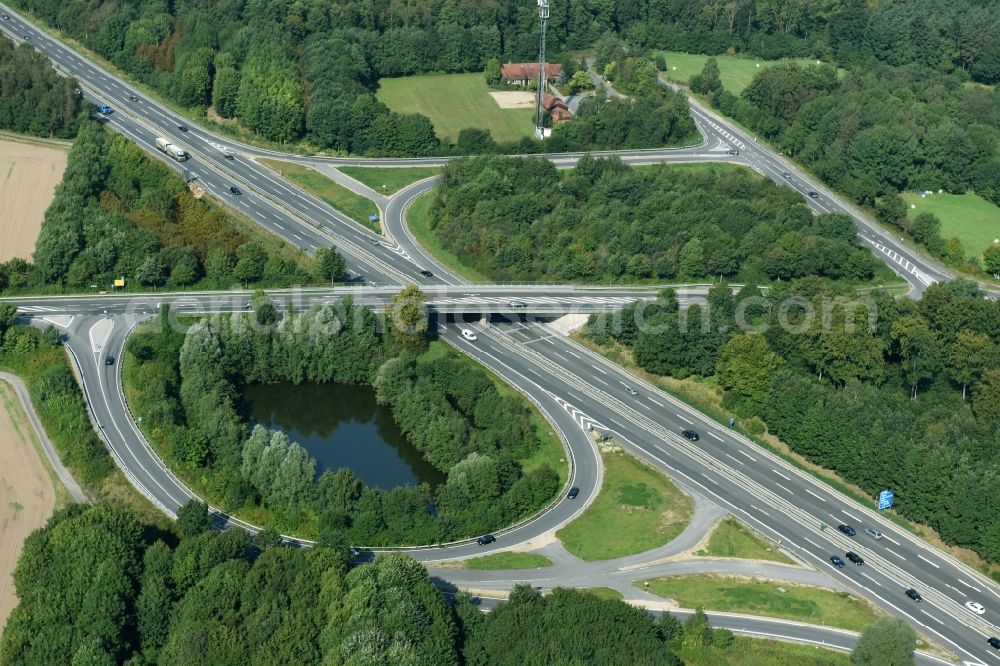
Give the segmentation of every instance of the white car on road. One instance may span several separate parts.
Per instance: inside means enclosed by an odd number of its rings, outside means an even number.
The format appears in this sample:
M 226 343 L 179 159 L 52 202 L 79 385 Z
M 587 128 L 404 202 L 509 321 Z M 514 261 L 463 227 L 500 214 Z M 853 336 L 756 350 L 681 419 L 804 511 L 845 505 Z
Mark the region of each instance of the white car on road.
M 985 609 L 983 605 L 977 602 L 973 601 L 967 601 L 964 606 L 978 615 L 982 615 L 985 613 Z
M 477 336 L 472 330 L 468 329 L 462 329 L 461 333 L 464 338 L 470 341 L 474 341 L 477 340 Z

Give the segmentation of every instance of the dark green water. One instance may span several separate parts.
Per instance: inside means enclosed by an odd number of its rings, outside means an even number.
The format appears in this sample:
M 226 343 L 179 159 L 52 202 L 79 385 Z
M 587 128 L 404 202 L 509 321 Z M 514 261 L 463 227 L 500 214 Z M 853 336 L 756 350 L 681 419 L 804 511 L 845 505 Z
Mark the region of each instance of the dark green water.
M 385 489 L 426 482 L 434 486 L 444 482 L 445 476 L 425 460 L 400 431 L 387 407 L 377 404 L 373 389 L 368 386 L 308 383 L 297 386 L 290 383 L 251 385 L 244 388 L 245 408 L 251 424 L 258 424 L 283 431 L 292 440 L 302 445 L 317 462 L 317 475 L 328 469 L 334 471 L 342 467 L 349 467 L 368 485 Z

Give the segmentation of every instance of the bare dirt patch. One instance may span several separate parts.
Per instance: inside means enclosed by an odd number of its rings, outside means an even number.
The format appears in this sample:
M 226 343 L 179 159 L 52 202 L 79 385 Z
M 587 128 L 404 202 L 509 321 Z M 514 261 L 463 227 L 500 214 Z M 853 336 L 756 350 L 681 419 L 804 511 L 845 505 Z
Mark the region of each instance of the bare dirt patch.
M 61 180 L 67 163 L 68 151 L 60 146 L 51 146 L 0 138 L 0 233 L 0 262 L 16 257 L 31 259 L 44 214 L 52 199 L 56 186 Z
M 491 91 L 490 94 L 501 109 L 517 109 L 534 108 L 535 104 L 535 93 L 524 91 Z
M 12 578 L 12 573 L 22 550 L 24 540 L 33 530 L 42 526 L 52 514 L 56 503 L 56 494 L 51 477 L 43 463 L 33 440 L 34 434 L 11 387 L 6 382 L 0 382 L 0 492 L 0 633 L 10 613 L 18 602 Z

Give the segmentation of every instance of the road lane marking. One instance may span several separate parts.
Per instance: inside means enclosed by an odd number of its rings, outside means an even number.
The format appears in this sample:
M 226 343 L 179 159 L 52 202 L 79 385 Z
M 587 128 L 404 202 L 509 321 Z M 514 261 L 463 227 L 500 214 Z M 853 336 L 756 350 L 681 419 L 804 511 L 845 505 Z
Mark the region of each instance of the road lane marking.
M 719 485 L 718 482 L 711 478 L 708 474 L 703 472 L 702 474 L 707 480 L 716 485 Z
M 757 511 L 766 515 L 770 517 L 770 514 L 763 510 L 751 504 L 750 506 Z
M 877 585 L 881 587 L 883 585 L 882 584 L 872 577 L 865 573 L 859 570 L 857 573 L 867 578 Z
M 740 449 L 738 449 L 738 452 L 756 463 L 756 459 L 752 456 Z
M 742 465 L 745 465 L 745 463 L 744 463 L 738 459 L 727 453 L 726 456 L 738 463 Z
M 823 550 L 823 548 L 818 544 L 817 544 L 807 537 L 803 536 L 802 538 L 806 541 L 808 542 L 818 549 Z
M 890 549 L 885 549 L 885 553 L 886 552 L 895 556 L 905 561 L 906 561 L 906 558 L 900 554 Z
M 939 565 L 930 560 L 929 560 L 918 553 L 917 556 L 918 558 L 935 567 L 936 568 L 940 568 Z
M 722 441 L 724 442 L 725 440 L 717 435 L 711 432 L 708 432 L 709 435 L 715 438 L 720 441 Z
M 785 479 L 790 481 L 791 479 L 777 470 L 772 468 L 772 472 Z
M 814 497 L 820 500 L 821 501 L 826 502 L 826 499 L 809 490 L 810 489 L 805 489 L 805 491 Z
M 679 414 L 675 415 L 683 421 L 684 421 L 690 425 L 694 424 L 689 420 L 683 416 Z
M 851 514 L 845 510 L 841 509 L 841 512 L 859 523 L 862 522 L 862 519 L 855 516 Z
M 932 619 L 940 624 L 944 625 L 945 623 L 939 619 L 922 609 L 921 608 L 921 612 L 928 617 Z
M 958 583 L 959 582 L 965 586 L 978 592 L 981 592 L 981 589 L 974 586 L 968 583 L 962 579 L 958 579 Z M 923 559 L 925 558 L 920 558 Z
M 776 483 L 775 485 L 789 493 L 794 495 L 794 492 L 782 485 Z
M 647 396 L 650 401 L 656 404 L 661 407 L 666 407 L 663 404 L 651 397 Z

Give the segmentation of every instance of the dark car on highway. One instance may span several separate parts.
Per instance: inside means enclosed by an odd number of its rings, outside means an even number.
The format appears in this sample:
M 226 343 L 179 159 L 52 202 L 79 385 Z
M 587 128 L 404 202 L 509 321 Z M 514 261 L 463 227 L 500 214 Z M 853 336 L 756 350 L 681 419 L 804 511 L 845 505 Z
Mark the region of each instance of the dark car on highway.
M 420 275 L 426 277 L 433 277 L 433 273 L 430 271 L 425 269 L 420 271 L 419 272 Z
M 864 564 L 864 560 L 857 554 L 850 551 L 846 553 L 846 558 L 853 563 L 860 566 Z
M 495 542 L 496 538 L 491 534 L 487 534 L 477 538 L 477 543 L 482 546 L 483 545 L 487 545 Z
M 240 195 L 241 191 L 238 187 L 234 186 L 230 186 L 229 190 L 232 194 L 236 195 Z
M 568 491 L 567 498 L 571 499 L 575 499 L 578 496 L 579 492 L 579 488 L 575 486 Z
M 856 534 L 856 530 L 852 526 L 844 524 L 840 524 L 842 525 L 838 525 L 838 530 L 848 536 L 852 536 L 852 537 Z
M 110 366 L 114 364 L 114 357 L 112 356 L 107 356 L 105 359 L 105 365 Z
M 682 435 L 686 438 L 691 441 L 699 441 L 699 435 L 696 431 L 690 430 L 683 430 Z
M 1000 650 L 1000 638 L 994 637 L 990 637 L 987 643 L 995 649 Z
M 129 101 L 134 102 L 138 102 L 139 100 L 139 98 L 135 95 L 129 95 L 128 97 Z
M 842 568 L 845 566 L 845 562 L 837 555 L 832 555 L 829 559 L 834 566 L 838 568 Z
M 178 128 L 178 130 L 182 132 L 186 132 L 188 131 L 188 127 L 185 125 L 179 125 Z
M 819 193 L 815 191 L 809 191 L 808 194 L 811 198 L 817 198 L 819 197 Z
M 905 591 L 906 596 L 910 598 L 916 602 L 922 602 L 922 597 L 919 592 L 912 588 Z

